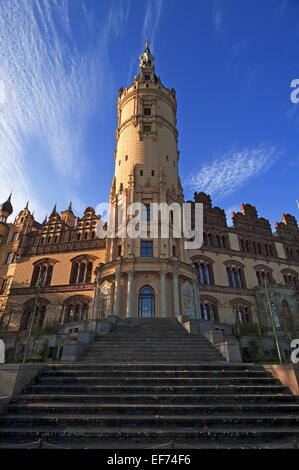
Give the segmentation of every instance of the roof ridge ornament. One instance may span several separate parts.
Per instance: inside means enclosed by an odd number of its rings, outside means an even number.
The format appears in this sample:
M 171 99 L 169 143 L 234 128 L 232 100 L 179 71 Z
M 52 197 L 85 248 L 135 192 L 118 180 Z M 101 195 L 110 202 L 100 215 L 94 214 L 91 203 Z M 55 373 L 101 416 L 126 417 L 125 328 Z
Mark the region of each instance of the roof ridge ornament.
M 139 60 L 140 58 L 140 65 L 139 63 L 140 68 L 145 68 L 149 66 L 150 67 L 154 68 L 154 64 L 155 58 L 151 53 L 149 47 L 150 42 L 149 41 L 148 37 L 146 37 L 146 43 L 144 53 L 140 55 Z

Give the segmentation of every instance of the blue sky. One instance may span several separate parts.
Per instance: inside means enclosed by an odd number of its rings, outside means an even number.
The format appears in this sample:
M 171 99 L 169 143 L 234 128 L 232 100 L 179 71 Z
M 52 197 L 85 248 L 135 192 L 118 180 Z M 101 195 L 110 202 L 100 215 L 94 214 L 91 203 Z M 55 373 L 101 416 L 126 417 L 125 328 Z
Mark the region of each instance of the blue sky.
M 81 216 L 85 208 L 108 200 L 114 167 L 117 92 L 120 86 L 127 87 L 138 72 L 138 57 L 144 49 L 145 35 L 149 35 L 152 53 L 156 56 L 156 73 L 167 87 L 173 87 L 177 90 L 180 162 L 179 167 L 186 200 L 191 199 L 195 190 L 210 193 L 214 204 L 226 210 L 229 224 L 231 210 L 239 210 L 242 202 L 256 205 L 260 216 L 269 219 L 272 224 L 281 218 L 281 212 L 299 215 L 297 206 L 299 165 L 299 105 L 290 101 L 291 81 L 299 77 L 299 0 L 143 0 L 3 0 L 0 11 L 0 201 L 5 200 L 12 189 L 15 214 L 23 207 L 28 199 L 37 219 L 42 221 L 56 202 L 58 210 L 64 210 L 72 199 L 76 216 Z

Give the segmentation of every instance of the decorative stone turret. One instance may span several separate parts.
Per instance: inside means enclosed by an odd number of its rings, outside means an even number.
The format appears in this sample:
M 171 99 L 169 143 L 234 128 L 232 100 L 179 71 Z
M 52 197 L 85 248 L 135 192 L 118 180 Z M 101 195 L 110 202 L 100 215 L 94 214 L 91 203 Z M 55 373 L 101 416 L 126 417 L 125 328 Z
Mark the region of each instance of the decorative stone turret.
M 0 205 L 0 221 L 6 223 L 8 218 L 12 213 L 13 212 L 13 208 L 11 203 L 11 199 L 12 193 L 11 193 L 6 201 Z

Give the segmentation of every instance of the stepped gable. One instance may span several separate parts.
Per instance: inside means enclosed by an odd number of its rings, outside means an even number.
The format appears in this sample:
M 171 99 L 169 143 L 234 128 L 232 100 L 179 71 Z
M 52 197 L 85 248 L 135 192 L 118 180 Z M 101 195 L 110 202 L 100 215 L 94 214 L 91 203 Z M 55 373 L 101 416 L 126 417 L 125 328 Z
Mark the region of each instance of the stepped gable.
M 239 231 L 244 232 L 251 232 L 263 236 L 272 236 L 271 226 L 268 219 L 263 218 L 258 216 L 257 212 L 256 207 L 250 204 L 241 204 L 242 213 L 240 212 L 235 213 L 235 212 L 232 213 L 233 227 Z
M 276 233 L 278 237 L 291 241 L 295 241 L 299 242 L 299 231 L 297 221 L 295 217 L 293 215 L 289 214 L 284 214 L 283 212 L 282 217 L 283 221 L 278 223 L 277 220 L 275 223 Z
M 203 203 L 203 222 L 206 224 L 212 225 L 220 227 L 227 227 L 226 215 L 224 210 L 216 206 L 212 208 L 212 203 L 210 195 L 203 192 L 198 192 L 200 193 L 194 192 L 194 201 L 187 201 L 194 205 L 194 203 Z

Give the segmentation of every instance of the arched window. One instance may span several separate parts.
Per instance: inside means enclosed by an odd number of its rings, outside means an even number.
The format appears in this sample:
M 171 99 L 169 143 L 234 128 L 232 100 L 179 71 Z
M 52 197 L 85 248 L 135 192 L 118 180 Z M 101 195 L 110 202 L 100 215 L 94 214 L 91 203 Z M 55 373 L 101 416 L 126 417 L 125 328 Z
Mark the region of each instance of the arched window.
M 269 266 L 265 265 L 257 265 L 253 267 L 256 273 L 257 280 L 259 285 L 264 285 L 265 278 L 268 284 L 272 284 L 274 281 L 272 273 L 272 269 Z
M 71 260 L 72 264 L 70 278 L 70 284 L 86 283 L 90 283 L 92 279 L 93 263 L 96 259 L 96 257 L 91 255 L 80 255 L 76 257 Z
M 30 327 L 32 321 L 32 317 L 34 310 L 36 299 L 32 298 L 24 303 L 22 311 L 20 327 L 23 331 Z M 49 304 L 48 300 L 40 297 L 38 303 L 34 323 L 38 328 L 42 328 L 45 320 L 47 305 Z
M 207 299 L 208 300 L 202 299 L 200 303 L 200 315 L 201 319 L 208 321 L 218 321 L 218 316 L 216 304 L 213 300 Z
M 214 284 L 214 279 L 213 266 L 212 266 L 214 261 L 209 258 L 205 256 L 195 256 L 191 258 L 198 271 L 198 280 L 200 284 L 205 284 L 210 285 Z
M 54 266 L 57 262 L 56 260 L 47 258 L 44 258 L 34 263 L 34 267 L 31 280 L 31 287 L 35 287 L 39 285 L 41 283 L 42 286 L 47 286 L 51 284 Z
M 241 301 L 233 301 L 232 304 L 232 309 L 233 319 L 234 323 L 244 324 L 252 322 L 250 305 L 245 304 L 244 301 L 240 300 Z
M 147 285 L 141 288 L 139 292 L 139 303 L 138 316 L 141 317 L 154 317 L 155 315 L 155 297 L 154 290 L 151 286 Z
M 64 319 L 64 323 L 75 322 L 79 322 L 87 320 L 88 318 L 89 305 L 91 304 L 93 298 L 83 295 L 76 295 L 68 298 L 64 303 L 64 312 L 65 310 Z
M 228 285 L 229 287 L 240 288 L 246 288 L 246 285 L 244 271 L 244 266 L 241 262 L 230 260 L 232 261 L 227 261 L 223 263 L 226 267 L 226 272 Z
M 280 272 L 283 274 L 283 277 L 285 285 L 297 288 L 298 282 L 298 273 L 291 269 L 286 268 L 288 269 L 284 269 Z

